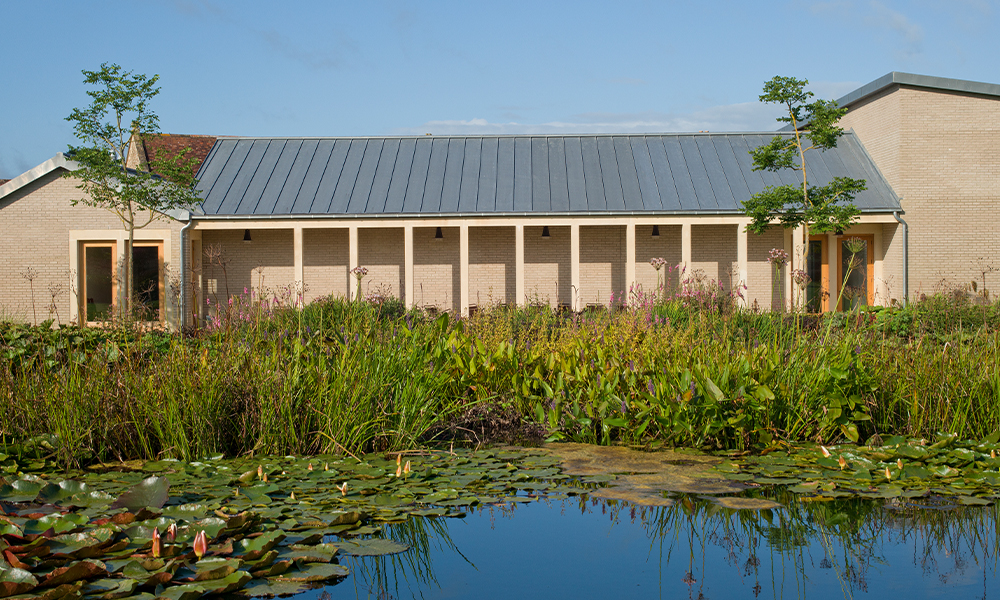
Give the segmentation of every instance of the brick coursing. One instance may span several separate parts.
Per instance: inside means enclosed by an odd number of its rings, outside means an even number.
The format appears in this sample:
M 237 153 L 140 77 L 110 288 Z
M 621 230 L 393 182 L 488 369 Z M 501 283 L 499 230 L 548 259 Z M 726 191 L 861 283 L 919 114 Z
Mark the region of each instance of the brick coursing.
M 980 262 L 1000 265 L 1000 153 L 996 151 L 1000 125 L 1000 98 L 896 85 L 874 97 L 852 106 L 841 122 L 842 126 L 853 129 L 901 199 L 905 219 L 909 225 L 909 285 L 911 294 L 966 284 L 980 275 L 976 268 Z M 883 226 L 884 279 L 891 278 L 892 296 L 898 298 L 902 292 L 902 234 L 893 224 Z M 1000 291 L 1000 273 L 995 273 L 986 280 L 991 288 Z
M 4 225 L 4 233 L 0 240 L 0 318 L 31 323 L 36 313 L 38 322 L 50 318 L 67 323 L 80 286 L 78 266 L 70 266 L 70 230 L 102 230 L 108 232 L 90 241 L 113 241 L 124 228 L 116 215 L 106 210 L 81 204 L 72 207 L 71 202 L 82 197 L 84 193 L 75 187 L 76 181 L 61 177 L 65 170 L 59 169 L 0 199 L 0 220 Z M 162 215 L 145 229 L 171 230 L 170 255 L 175 262 L 180 256 L 179 231 L 182 224 Z M 165 264 L 168 281 L 179 274 L 178 264 Z M 24 276 L 30 267 L 37 275 L 31 283 Z M 167 293 L 167 303 L 173 302 L 173 294 Z M 168 309 L 168 319 L 174 310 L 171 305 Z

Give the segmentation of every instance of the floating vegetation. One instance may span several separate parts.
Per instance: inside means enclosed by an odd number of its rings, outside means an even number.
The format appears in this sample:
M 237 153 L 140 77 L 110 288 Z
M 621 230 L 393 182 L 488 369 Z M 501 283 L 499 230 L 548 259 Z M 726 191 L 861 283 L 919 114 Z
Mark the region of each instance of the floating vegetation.
M 544 449 L 560 459 L 565 473 L 607 483 L 607 486 L 590 493 L 590 497 L 621 500 L 644 506 L 670 506 L 673 502 L 668 493 L 707 494 L 731 494 L 745 491 L 749 486 L 725 478 L 712 468 L 722 460 L 700 452 L 663 450 L 654 452 L 646 452 L 618 446 L 599 446 L 577 443 L 547 444 Z M 758 508 L 750 504 L 736 508 Z M 770 508 L 774 503 L 768 503 L 764 508 Z
M 109 469 L 109 464 L 62 479 L 45 475 L 0 453 L 0 598 L 167 598 L 183 600 L 210 594 L 239 594 L 256 597 L 293 594 L 348 576 L 348 569 L 338 563 L 338 556 L 382 556 L 408 551 L 408 544 L 378 537 L 383 525 L 403 522 L 412 517 L 463 517 L 462 507 L 528 501 L 541 497 L 564 499 L 584 491 L 578 484 L 595 484 L 601 478 L 572 479 L 558 469 L 559 459 L 537 450 L 457 450 L 451 451 L 353 457 L 318 456 L 223 460 L 219 457 L 191 463 L 169 460 L 118 465 L 126 470 Z
M 880 446 L 792 446 L 760 456 L 722 462 L 713 469 L 727 479 L 752 485 L 784 486 L 788 490 L 804 496 L 803 500 L 821 500 L 852 496 L 864 498 L 916 498 L 932 496 L 945 496 L 962 505 L 990 505 L 1000 494 L 1000 465 L 998 433 L 982 441 L 961 441 L 956 434 L 940 434 L 934 441 L 909 439 L 899 436 L 890 437 Z

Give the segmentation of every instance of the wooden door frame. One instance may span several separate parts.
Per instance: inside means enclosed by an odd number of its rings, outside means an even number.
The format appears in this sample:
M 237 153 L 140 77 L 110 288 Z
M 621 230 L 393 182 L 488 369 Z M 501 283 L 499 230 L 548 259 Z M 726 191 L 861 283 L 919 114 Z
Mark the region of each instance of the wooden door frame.
M 845 234 L 847 235 L 837 236 L 838 280 L 836 283 L 837 297 L 840 298 L 840 286 L 844 276 L 843 271 L 843 244 L 845 240 L 852 238 L 857 238 L 865 240 L 867 244 L 866 261 L 866 270 L 867 306 L 874 306 L 874 276 L 875 254 L 875 234 Z M 843 310 L 842 306 L 837 305 L 837 310 Z
M 112 314 L 119 306 L 118 266 L 117 241 L 80 241 L 78 254 L 80 258 L 79 271 L 79 279 L 78 316 L 79 322 L 87 324 L 98 324 L 102 321 L 87 321 L 87 315 L 87 252 L 87 248 L 110 248 L 112 257 L 111 262 L 111 283 L 112 287 L 111 298 L 111 306 Z

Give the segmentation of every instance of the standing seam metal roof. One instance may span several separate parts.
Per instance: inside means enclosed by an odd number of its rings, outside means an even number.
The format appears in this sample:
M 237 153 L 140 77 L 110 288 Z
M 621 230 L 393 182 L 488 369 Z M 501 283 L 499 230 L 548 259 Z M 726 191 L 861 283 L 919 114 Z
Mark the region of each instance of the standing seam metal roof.
M 197 189 L 204 199 L 202 209 L 206 216 L 309 216 L 444 215 L 676 213 L 705 214 L 738 213 L 741 202 L 770 185 L 797 184 L 802 180 L 797 172 L 753 171 L 749 150 L 769 142 L 775 132 L 747 133 L 604 135 L 442 136 L 342 138 L 219 138 L 201 167 Z M 899 200 L 855 136 L 847 132 L 834 150 L 806 152 L 811 183 L 821 185 L 840 175 L 865 179 L 869 189 L 857 196 L 855 203 L 864 213 L 900 210 Z

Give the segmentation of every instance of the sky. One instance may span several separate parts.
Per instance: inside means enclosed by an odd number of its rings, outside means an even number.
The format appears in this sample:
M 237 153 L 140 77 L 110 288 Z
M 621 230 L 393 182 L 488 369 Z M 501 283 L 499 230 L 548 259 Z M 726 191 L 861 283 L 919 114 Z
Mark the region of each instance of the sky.
M 4 0 L 0 5 L 0 178 L 14 178 L 77 142 L 66 116 L 89 103 L 81 72 L 115 62 L 128 71 L 160 76 L 161 93 L 151 103 L 164 133 L 258 136 L 338 136 L 451 134 L 653 132 L 774 130 L 779 109 L 757 101 L 763 82 L 778 74 L 808 80 L 817 97 L 835 99 L 893 70 L 1000 84 L 996 37 L 1000 0 L 663 1 L 621 0 L 606 2 L 371 0 L 297 2 L 204 0 L 76 1 Z

